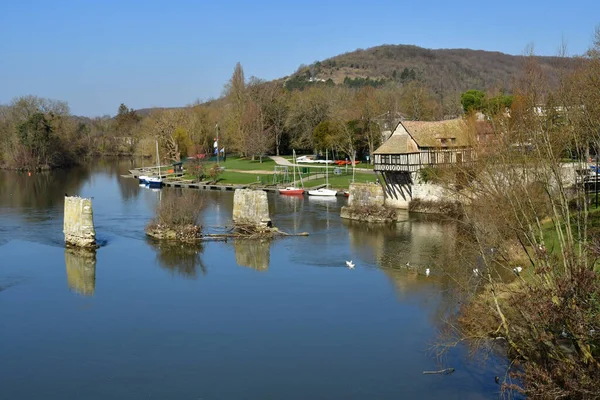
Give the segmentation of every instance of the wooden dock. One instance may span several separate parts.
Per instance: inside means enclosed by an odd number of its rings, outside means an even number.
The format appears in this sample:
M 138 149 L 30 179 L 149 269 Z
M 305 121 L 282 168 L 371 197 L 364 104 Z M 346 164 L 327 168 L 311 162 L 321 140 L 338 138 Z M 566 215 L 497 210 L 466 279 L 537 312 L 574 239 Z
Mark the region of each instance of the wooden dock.
M 129 170 L 130 176 L 136 179 L 143 175 L 158 177 L 164 179 L 176 177 L 180 177 L 184 175 L 184 171 L 170 172 L 165 172 L 173 169 L 168 167 L 169 166 L 162 167 L 161 165 L 160 170 L 160 176 L 158 167 L 151 167 L 137 168 Z
M 163 186 L 177 188 L 207 190 L 233 191 L 237 189 L 243 189 L 248 187 L 248 185 L 223 185 L 211 184 L 204 182 L 197 182 L 190 180 L 168 180 L 163 182 Z
M 189 189 L 206 190 L 234 191 L 237 189 L 253 188 L 259 190 L 278 193 L 281 188 L 274 186 L 262 186 L 242 184 L 237 185 L 233 184 L 222 185 L 216 184 L 212 184 L 208 182 L 200 182 L 190 179 L 180 179 L 185 174 L 182 172 L 162 174 L 159 177 L 163 179 L 162 186 L 167 187 Z M 146 175 L 158 176 L 158 167 L 151 167 L 149 168 L 138 168 L 130 170 L 129 169 L 130 175 L 120 175 L 125 178 L 134 178 L 138 180 L 139 176 Z M 310 190 L 316 190 L 325 187 L 325 184 L 315 186 L 305 189 L 306 192 Z M 342 196 L 344 195 L 344 191 L 339 191 L 337 195 Z

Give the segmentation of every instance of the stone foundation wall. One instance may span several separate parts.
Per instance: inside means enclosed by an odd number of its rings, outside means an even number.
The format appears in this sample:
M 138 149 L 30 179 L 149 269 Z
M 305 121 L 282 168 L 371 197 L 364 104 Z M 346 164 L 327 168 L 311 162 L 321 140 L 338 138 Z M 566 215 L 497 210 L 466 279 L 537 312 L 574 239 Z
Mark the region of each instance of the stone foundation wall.
M 349 192 L 348 207 L 356 207 L 383 206 L 385 199 L 383 189 L 380 185 L 376 184 L 356 183 L 352 183 L 349 188 Z
M 349 192 L 348 206 L 342 207 L 340 216 L 342 218 L 370 222 L 374 222 L 378 223 L 394 221 L 396 218 L 396 212 L 384 206 L 385 198 L 383 188 L 377 184 L 354 183 L 350 185 Z
M 407 192 L 406 187 L 403 188 L 399 185 L 393 184 L 388 185 L 397 187 L 391 188 L 396 193 L 401 193 L 404 189 L 406 199 L 400 195 L 396 198 L 390 195 L 385 198 L 384 206 L 392 208 L 397 209 L 408 209 L 410 201 L 410 194 Z
M 96 248 L 95 232 L 91 199 L 83 198 L 75 196 L 65 197 L 64 214 L 64 224 L 63 229 L 66 244 L 77 247 L 92 248 Z
M 448 195 L 441 186 L 432 184 L 412 184 L 412 199 L 419 199 L 423 201 L 446 201 L 450 200 Z
M 247 224 L 257 226 L 271 226 L 271 221 L 269 211 L 268 201 L 266 192 L 261 190 L 241 189 L 236 189 L 234 194 L 233 217 L 233 221 L 238 224 Z

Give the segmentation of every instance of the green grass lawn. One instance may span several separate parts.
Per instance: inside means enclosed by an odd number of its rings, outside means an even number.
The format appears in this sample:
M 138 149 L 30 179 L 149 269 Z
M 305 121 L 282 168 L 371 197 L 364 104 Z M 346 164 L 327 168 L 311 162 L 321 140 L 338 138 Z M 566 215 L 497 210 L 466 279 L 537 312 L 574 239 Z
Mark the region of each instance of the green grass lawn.
M 547 249 L 553 253 L 560 251 L 557 230 L 553 221 L 548 221 L 543 224 L 544 234 L 544 241 Z M 590 208 L 588 216 L 588 236 L 592 237 L 600 235 L 600 207 L 592 205 Z M 573 220 L 573 228 L 576 229 L 576 224 Z M 575 236 L 578 233 L 574 232 Z M 565 229 L 563 225 L 562 229 Z
M 273 184 L 273 174 L 259 174 L 236 172 L 231 170 L 248 171 L 256 170 L 259 171 L 274 171 L 274 167 L 278 165 L 271 159 L 267 157 L 263 159 L 263 163 L 249 159 L 237 157 L 228 157 L 226 163 L 221 160 L 220 165 L 226 169 L 219 177 L 218 184 L 247 184 L 259 182 L 263 184 Z M 300 171 L 303 171 L 303 177 L 317 173 L 324 174 L 327 166 L 329 177 L 330 186 L 341 189 L 348 188 L 352 177 L 352 168 L 343 166 L 332 165 L 324 166 L 326 165 L 312 166 L 307 165 L 299 167 Z M 356 170 L 355 182 L 375 182 L 376 176 L 370 172 Z M 325 183 L 325 178 L 321 179 L 306 181 L 305 186 L 310 187 L 320 185 Z M 293 181 L 294 173 L 293 168 L 289 167 L 289 179 Z M 368 167 L 372 170 L 372 166 L 365 164 L 359 164 L 359 167 Z M 339 169 L 342 175 L 333 174 L 335 169 Z M 195 178 L 187 173 L 184 178 L 189 179 Z M 206 166 L 207 169 L 215 163 L 210 162 Z M 292 156 L 283 156 L 291 160 Z M 299 180 L 298 173 L 295 180 Z M 260 180 L 261 181 L 257 181 L 257 174 Z
M 330 175 L 328 180 L 331 188 L 338 189 L 347 189 L 352 181 L 352 173 L 347 175 Z M 375 174 L 365 173 L 356 173 L 354 181 L 360 183 L 375 182 L 376 178 Z M 325 178 L 321 179 L 311 180 L 304 182 L 305 187 L 312 187 L 325 184 Z
M 220 161 L 220 165 L 225 167 L 226 169 L 243 170 L 263 170 L 272 171 L 277 164 L 269 157 L 263 157 L 262 164 L 257 158 L 254 162 L 249 158 L 231 157 L 227 157 L 227 160 L 224 162 Z
M 265 185 L 273 184 L 273 175 L 260 174 L 262 175 L 238 172 L 234 172 L 225 170 L 219 177 L 217 184 L 244 184 L 259 183 Z M 329 175 L 329 181 L 330 187 L 338 189 L 347 189 L 349 186 L 352 179 L 352 174 L 346 175 Z M 375 175 L 368 173 L 356 173 L 355 178 L 355 182 L 375 182 Z M 320 179 L 310 180 L 304 181 L 305 187 L 312 187 L 325 184 L 325 178 Z M 292 179 L 292 175 L 290 173 L 290 179 Z M 296 179 L 299 180 L 298 176 Z
M 219 177 L 217 184 L 244 184 L 257 183 L 257 174 L 252 174 L 237 172 L 233 172 L 225 170 Z M 272 182 L 272 175 L 258 175 L 258 176 L 264 184 Z

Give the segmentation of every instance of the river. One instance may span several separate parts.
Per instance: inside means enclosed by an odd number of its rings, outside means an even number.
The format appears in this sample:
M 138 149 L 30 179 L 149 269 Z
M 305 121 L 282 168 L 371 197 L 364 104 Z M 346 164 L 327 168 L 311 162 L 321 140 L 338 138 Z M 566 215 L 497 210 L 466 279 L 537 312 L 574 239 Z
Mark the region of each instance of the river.
M 459 346 L 439 359 L 432 350 L 444 316 L 454 307 L 447 278 L 435 268 L 451 256 L 457 236 L 452 225 L 407 215 L 393 227 L 372 226 L 340 220 L 339 212 L 346 199 L 289 198 L 269 194 L 273 224 L 286 232 L 310 232 L 309 237 L 291 237 L 269 242 L 212 242 L 193 248 L 159 245 L 145 239 L 144 230 L 162 193 L 141 187 L 134 180 L 120 177 L 135 165 L 129 160 L 100 160 L 73 170 L 34 174 L 0 171 L 0 397 L 4 399 L 243 399 L 485 399 L 497 397 L 499 389 L 493 378 L 504 371 L 500 362 L 490 361 L 484 364 L 469 358 L 466 348 Z M 93 197 L 94 218 L 100 246 L 94 258 L 64 249 L 62 229 L 64 193 Z M 207 192 L 203 223 L 209 231 L 231 224 L 233 192 Z M 432 268 L 429 277 L 406 270 L 405 263 Z M 452 375 L 422 375 L 423 370 L 456 369 Z M 349 270 L 344 261 L 353 259 L 357 268 Z

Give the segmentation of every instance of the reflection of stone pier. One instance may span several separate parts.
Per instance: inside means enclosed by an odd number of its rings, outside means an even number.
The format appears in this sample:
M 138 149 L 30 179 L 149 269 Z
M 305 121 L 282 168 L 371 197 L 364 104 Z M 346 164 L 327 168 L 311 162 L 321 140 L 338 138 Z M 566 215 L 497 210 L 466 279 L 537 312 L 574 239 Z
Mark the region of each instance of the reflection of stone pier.
M 251 268 L 262 271 L 266 271 L 268 269 L 270 261 L 270 241 L 248 240 L 234 240 L 234 246 L 236 261 L 238 265 Z
M 67 277 L 67 283 L 70 290 L 85 296 L 90 296 L 94 294 L 95 290 L 96 256 L 95 251 L 89 251 L 80 249 L 68 248 L 65 251 L 65 261 Z

